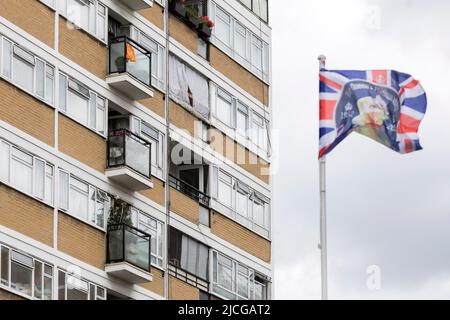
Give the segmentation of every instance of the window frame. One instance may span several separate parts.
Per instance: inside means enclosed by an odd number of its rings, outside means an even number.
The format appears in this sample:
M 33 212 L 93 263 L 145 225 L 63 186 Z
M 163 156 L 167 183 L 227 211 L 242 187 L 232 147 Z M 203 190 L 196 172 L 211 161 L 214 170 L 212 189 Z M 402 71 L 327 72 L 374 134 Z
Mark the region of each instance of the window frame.
M 138 229 L 151 235 L 153 231 L 156 235 L 156 254 L 153 253 L 154 245 L 151 246 L 151 265 L 152 265 L 158 268 L 164 268 L 165 256 L 165 247 L 164 242 L 165 238 L 164 233 L 165 232 L 164 223 L 157 219 L 134 207 L 131 207 L 131 214 L 133 225 Z M 149 225 L 145 223 L 145 230 L 143 224 L 141 217 L 142 216 L 147 219 L 149 219 L 156 223 L 156 229 Z M 156 262 L 153 262 L 153 258 L 154 258 Z M 161 261 L 161 265 L 157 262 Z M 161 250 L 159 249 L 161 244 Z
M 57 288 L 58 286 L 58 293 L 57 300 L 65 300 L 67 301 L 68 282 L 68 277 L 73 277 L 75 281 L 78 281 L 86 283 L 87 288 L 86 290 L 76 289 L 80 291 L 84 291 L 87 295 L 86 301 L 91 300 L 107 300 L 107 288 L 104 287 L 90 281 L 82 277 L 78 277 L 78 276 L 71 273 L 60 268 L 57 268 L 56 271 L 58 275 Z M 59 296 L 61 288 L 60 287 L 61 280 L 60 277 L 61 274 L 64 274 L 64 299 Z M 95 299 L 91 299 L 91 288 L 94 287 L 95 289 L 94 291 Z M 103 297 L 98 294 L 99 287 L 104 293 Z
M 234 119 L 236 111 L 235 113 L 234 109 L 236 108 L 235 100 L 233 96 L 224 90 L 219 87 L 217 88 L 216 107 L 216 116 L 219 121 L 224 124 L 228 127 L 230 128 L 234 128 L 235 127 L 235 123 Z M 225 119 L 222 119 L 219 114 L 220 114 L 219 109 L 219 100 L 221 100 L 229 105 L 229 123 L 226 122 Z
M 270 45 L 261 37 L 253 32 L 247 27 L 246 27 L 217 3 L 213 2 L 211 8 L 211 14 L 214 21 L 216 21 L 216 26 L 213 30 L 212 39 L 213 42 L 234 60 L 260 79 L 264 82 L 269 83 L 271 74 L 270 71 L 270 62 L 268 58 L 271 53 L 270 50 Z M 222 14 L 225 14 L 230 17 L 231 21 L 230 34 L 230 43 L 228 44 L 218 36 L 218 30 L 220 30 L 220 25 L 218 22 Z M 244 56 L 238 52 L 236 44 L 236 32 L 240 32 L 235 25 L 238 25 L 245 28 L 246 55 Z M 261 42 L 261 55 L 260 68 L 258 62 L 257 66 L 253 64 L 252 50 L 253 42 L 257 40 Z
M 2 243 L 0 243 L 0 252 L 5 249 L 8 253 L 8 260 L 7 264 L 8 268 L 7 283 L 6 285 L 1 278 L 0 284 L 0 288 L 8 290 L 12 292 L 31 299 L 34 300 L 48 300 L 44 298 L 44 293 L 46 288 L 44 279 L 46 278 L 51 280 L 50 291 L 50 300 L 54 299 L 53 290 L 55 283 L 54 272 L 55 268 L 53 264 L 48 263 L 29 254 L 16 249 Z M 31 271 L 31 283 L 30 285 L 31 295 L 26 294 L 17 290 L 12 287 L 12 270 L 13 264 L 18 265 Z M 40 298 L 37 297 L 36 292 L 35 279 L 36 281 L 36 265 L 39 264 L 42 266 L 41 273 L 41 283 L 42 289 Z M 13 253 L 23 256 L 30 259 L 32 265 L 27 265 L 13 257 Z M 0 253 L 0 275 L 2 272 L 2 257 Z M 51 269 L 51 275 L 46 272 L 47 267 Z
M 257 278 L 263 279 L 263 276 L 259 275 L 255 270 L 241 263 L 236 260 L 211 248 L 211 256 L 212 256 L 210 281 L 211 285 L 210 293 L 217 295 L 225 299 L 245 300 L 250 301 L 255 299 L 255 283 L 261 284 Z M 231 261 L 231 285 L 232 289 L 230 290 L 219 283 L 219 258 L 225 259 Z M 247 270 L 247 286 L 248 296 L 245 297 L 239 293 L 239 275 L 242 274 L 239 269 L 243 269 Z M 221 293 L 216 291 L 216 287 L 225 292 L 233 296 L 234 297 L 226 297 Z M 264 287 L 266 291 L 264 296 L 267 300 L 267 285 L 268 281 L 265 282 Z M 227 266 L 228 270 L 230 267 Z
M 130 123 L 130 128 L 132 132 L 143 138 L 148 141 L 151 145 L 152 150 L 151 151 L 152 154 L 151 161 L 152 168 L 156 170 L 151 172 L 156 172 L 160 171 L 162 173 L 164 172 L 165 164 L 164 160 L 165 156 L 164 146 L 165 138 L 164 140 L 165 135 L 161 131 L 157 129 L 153 126 L 145 121 L 135 116 L 131 116 Z M 155 137 L 158 132 L 158 139 L 149 135 L 144 132 L 143 127 L 147 127 L 155 132 Z M 156 157 L 152 156 L 155 151 Z M 156 161 L 156 163 L 153 162 Z
M 58 76 L 59 90 L 58 111 L 62 113 L 71 119 L 83 126 L 105 138 L 107 134 L 108 114 L 108 101 L 107 99 L 75 79 L 60 71 Z M 71 93 L 77 95 L 81 98 L 85 98 L 87 100 L 86 115 L 86 123 L 84 123 L 73 115 L 69 109 L 75 106 L 70 106 L 69 99 L 69 94 Z M 97 128 L 99 113 L 99 109 L 103 108 L 103 113 L 102 120 L 104 128 L 101 130 Z M 95 123 L 92 122 L 95 114 Z M 103 104 L 99 104 L 99 100 L 103 102 Z M 93 114 L 93 108 L 96 112 Z
M 47 80 L 50 69 L 54 76 L 55 73 L 55 67 L 29 50 L 17 44 L 13 41 L 5 37 L 0 35 L 0 60 L 1 64 L 0 73 L 0 77 L 25 92 L 46 104 L 54 107 L 56 83 L 53 78 L 52 86 L 51 97 L 47 96 L 48 85 Z M 20 60 L 21 62 L 29 65 L 32 69 L 32 75 L 31 79 L 32 83 L 32 88 L 30 89 L 23 86 L 16 81 L 15 74 L 15 63 L 16 59 Z M 37 68 L 38 62 L 43 63 L 44 67 L 42 72 L 43 80 L 43 95 L 41 96 L 37 91 L 38 86 L 37 85 L 38 72 Z M 10 50 L 8 57 L 6 60 L 4 50 L 6 41 L 8 43 Z M 8 74 L 5 73 L 5 65 L 8 65 Z M 26 57 L 27 54 L 30 57 Z
M 53 6 L 45 0 L 40 1 L 53 9 L 59 14 L 64 17 L 67 21 L 71 23 L 78 28 L 83 30 L 93 36 L 97 39 L 107 45 L 108 23 L 108 7 L 97 0 L 71 0 L 79 3 L 88 6 L 87 23 L 87 27 L 82 26 L 78 25 L 76 21 L 70 18 L 68 12 L 68 0 L 63 0 L 63 2 L 58 2 L 53 4 Z M 103 32 L 99 31 L 99 17 L 104 18 Z M 104 8 L 104 14 L 100 11 L 100 7 Z M 92 21 L 93 16 L 94 20 Z
M 215 198 L 218 203 L 229 210 L 227 216 L 233 219 L 238 223 L 249 229 L 253 232 L 267 238 L 271 238 L 271 220 L 270 199 L 261 194 L 257 191 L 243 183 L 238 179 L 218 168 L 217 169 L 217 173 L 214 179 L 216 179 L 217 191 Z M 231 197 L 231 206 L 229 206 L 220 199 L 220 178 L 222 174 L 231 178 Z M 237 207 L 238 193 L 242 193 L 238 188 L 245 189 L 247 196 L 247 207 L 248 205 L 247 217 L 242 216 L 238 211 Z M 262 226 L 255 221 L 254 207 L 256 200 L 262 205 L 263 213 L 264 225 Z
M 59 184 L 58 197 L 58 209 L 67 214 L 105 232 L 106 230 L 109 211 L 111 204 L 111 199 L 108 193 L 77 177 L 71 174 L 66 170 L 59 168 L 58 171 Z M 72 179 L 87 186 L 87 206 L 86 219 L 71 211 L 71 201 Z M 97 213 L 99 200 L 104 206 L 103 224 L 101 225 L 97 222 L 98 214 Z M 64 195 L 67 199 L 67 207 L 62 207 L 62 202 L 61 200 Z M 62 189 L 63 185 L 61 182 L 61 175 L 68 177 L 67 181 Z M 107 195 L 105 199 L 99 199 L 105 196 L 101 194 Z M 67 194 L 63 195 L 64 190 L 67 190 Z M 94 217 L 94 221 L 91 220 L 92 214 Z M 75 186 L 74 186 L 75 189 L 81 189 Z M 90 198 L 93 195 L 95 199 Z M 81 192 L 86 193 L 82 189 Z
M 7 175 L 7 179 L 3 180 L 0 178 L 1 181 L 15 189 L 52 207 L 54 206 L 54 196 L 53 196 L 55 188 L 55 166 L 44 159 L 33 154 L 24 149 L 17 146 L 5 140 L 0 139 L 0 143 L 6 146 L 8 150 L 8 156 L 7 154 L 8 161 Z M 13 171 L 13 160 L 29 167 L 31 170 L 30 192 L 21 188 L 14 182 Z M 38 162 L 44 163 L 43 178 L 43 198 L 37 195 L 36 176 L 37 171 L 36 164 Z M 14 150 L 24 154 L 31 158 L 31 164 L 21 159 L 16 155 L 14 155 Z M 50 166 L 53 171 L 53 176 L 49 177 L 47 170 Z M 50 191 L 47 190 L 47 178 L 51 179 Z M 51 198 L 47 199 L 47 192 L 50 192 Z

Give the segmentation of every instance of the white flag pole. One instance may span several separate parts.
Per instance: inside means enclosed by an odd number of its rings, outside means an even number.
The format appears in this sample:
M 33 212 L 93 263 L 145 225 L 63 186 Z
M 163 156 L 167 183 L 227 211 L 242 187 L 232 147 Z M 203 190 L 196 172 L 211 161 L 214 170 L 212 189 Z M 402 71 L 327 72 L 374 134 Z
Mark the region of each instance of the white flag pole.
M 327 234 L 326 211 L 326 156 L 324 156 L 319 160 L 320 174 L 320 243 L 319 247 L 321 251 L 321 272 L 322 294 L 322 300 L 328 300 L 328 296 L 327 261 Z M 320 69 L 325 68 L 326 58 L 323 54 L 318 57 Z

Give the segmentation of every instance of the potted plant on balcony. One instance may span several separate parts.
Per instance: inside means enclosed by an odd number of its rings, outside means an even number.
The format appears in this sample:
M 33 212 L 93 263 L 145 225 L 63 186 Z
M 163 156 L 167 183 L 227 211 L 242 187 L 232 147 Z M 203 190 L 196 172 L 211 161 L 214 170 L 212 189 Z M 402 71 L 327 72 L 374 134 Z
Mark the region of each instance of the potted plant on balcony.
M 186 6 L 186 24 L 192 28 L 194 29 L 198 28 L 198 27 L 201 22 L 200 18 L 199 17 L 199 10 L 197 6 L 198 5 L 193 4 L 191 5 Z
M 131 215 L 130 205 L 126 202 L 118 197 L 114 197 L 112 200 L 112 203 L 108 220 L 108 225 L 112 225 L 125 224 L 132 226 L 133 224 L 132 220 Z
M 215 23 L 211 20 L 209 16 L 202 16 L 200 19 L 200 23 L 198 26 L 197 30 L 200 36 L 204 38 L 209 38 L 211 35 L 211 30 L 215 25 Z
M 186 0 L 171 0 L 169 6 L 170 10 L 175 14 L 180 17 L 183 18 L 186 16 L 186 10 L 185 3 L 186 5 Z

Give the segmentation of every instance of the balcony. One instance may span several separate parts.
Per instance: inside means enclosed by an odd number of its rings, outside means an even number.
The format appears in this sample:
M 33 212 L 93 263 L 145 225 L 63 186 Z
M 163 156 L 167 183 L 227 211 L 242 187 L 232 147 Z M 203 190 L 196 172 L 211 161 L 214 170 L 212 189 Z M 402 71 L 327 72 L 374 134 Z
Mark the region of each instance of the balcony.
M 153 184 L 151 181 L 151 144 L 133 133 L 125 129 L 111 131 L 108 141 L 108 154 L 106 176 L 124 186 L 135 191 L 140 191 L 152 188 Z
M 144 283 L 152 281 L 152 276 L 150 272 L 151 268 L 151 236 L 133 227 L 123 224 L 108 225 L 107 240 L 107 262 L 104 270 L 110 275 L 134 284 Z
M 116 89 L 133 100 L 139 100 L 153 97 L 153 91 L 151 87 L 151 53 L 136 42 L 125 36 L 121 36 L 110 41 L 109 48 L 109 61 L 108 74 L 106 81 L 110 86 Z
M 209 19 L 208 14 L 207 0 L 171 0 L 169 8 L 172 13 L 183 21 L 187 25 L 198 33 L 198 35 L 206 41 L 210 38 L 211 34 L 211 30 L 214 26 L 214 22 Z
M 145 9 L 151 8 L 152 7 L 151 4 L 152 1 L 148 0 L 121 0 L 122 4 L 123 3 L 131 9 L 135 11 Z
M 173 176 L 169 176 L 169 184 L 171 187 L 187 196 L 196 201 L 202 206 L 206 208 L 210 208 L 210 197 L 204 193 L 190 185 L 179 179 Z

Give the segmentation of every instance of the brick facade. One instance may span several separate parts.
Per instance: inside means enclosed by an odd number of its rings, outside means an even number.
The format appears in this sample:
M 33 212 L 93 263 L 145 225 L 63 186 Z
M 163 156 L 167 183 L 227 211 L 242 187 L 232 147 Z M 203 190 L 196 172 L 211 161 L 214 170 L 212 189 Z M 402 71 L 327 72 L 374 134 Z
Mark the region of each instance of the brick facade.
M 269 86 L 224 53 L 219 49 L 213 45 L 210 45 L 210 63 L 212 67 L 216 69 L 243 89 L 252 95 L 266 106 L 269 106 Z
M 54 111 L 51 107 L 2 79 L 0 79 L 0 94 L 2 98 L 0 100 L 0 119 L 6 122 L 28 134 L 42 141 L 48 145 L 53 146 L 54 144 Z
M 107 163 L 107 157 L 106 150 L 107 146 L 106 139 L 64 115 L 60 113 L 59 116 L 59 149 L 66 154 L 80 161 L 96 170 L 104 173 Z
M 211 216 L 211 232 L 221 238 L 260 259 L 266 262 L 271 262 L 271 243 L 269 241 L 237 223 L 219 213 L 213 212 Z
M 200 294 L 199 289 L 196 288 L 170 275 L 169 280 L 169 299 L 172 300 L 199 300 L 199 296 Z
M 53 209 L 38 201 L 30 197 L 0 183 L 0 224 L 25 235 L 46 245 L 51 246 L 53 245 Z
M 170 188 L 170 210 L 195 224 L 199 224 L 199 218 L 200 206 L 198 202 L 178 191 L 173 188 Z
M 74 28 L 72 24 L 68 23 L 66 19 L 60 16 L 59 31 L 59 49 L 60 53 L 99 78 L 105 81 L 107 72 L 107 46 L 83 30 Z
M 152 177 L 153 187 L 152 189 L 145 190 L 140 192 L 140 195 L 141 194 L 164 207 L 165 205 L 165 183 L 155 177 Z
M 105 233 L 100 230 L 64 213 L 60 212 L 58 216 L 58 250 L 78 259 L 95 267 L 104 270 L 106 258 L 106 238 Z
M 211 129 L 210 139 L 210 145 L 214 150 L 240 166 L 242 168 L 264 182 L 268 184 L 270 179 L 269 172 L 270 165 L 266 161 L 233 140 L 218 130 L 216 129 Z
M 164 8 L 156 2 L 153 2 L 153 4 L 152 8 L 147 9 L 139 10 L 139 14 L 140 14 L 149 21 L 160 29 L 164 31 Z
M 169 30 L 170 36 L 180 43 L 194 54 L 197 54 L 198 50 L 198 37 L 197 33 L 176 17 L 170 14 L 169 19 Z
M 54 25 L 55 13 L 49 8 L 38 0 L 0 0 L 0 15 L 28 33 L 35 37 L 50 47 L 54 48 Z
M 12 293 L 3 289 L 0 289 L 0 301 L 15 300 L 26 300 L 26 299 Z
M 151 98 L 141 100 L 137 101 L 147 108 L 162 117 L 165 117 L 165 102 L 164 104 L 165 95 L 159 91 L 155 89 L 154 92 L 154 96 Z
M 142 287 L 157 294 L 161 296 L 164 296 L 164 272 L 156 268 L 152 267 L 151 272 L 153 277 L 153 281 L 145 284 L 139 285 Z

